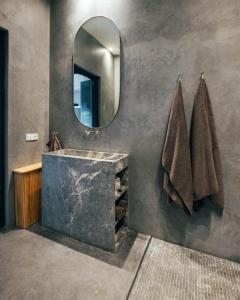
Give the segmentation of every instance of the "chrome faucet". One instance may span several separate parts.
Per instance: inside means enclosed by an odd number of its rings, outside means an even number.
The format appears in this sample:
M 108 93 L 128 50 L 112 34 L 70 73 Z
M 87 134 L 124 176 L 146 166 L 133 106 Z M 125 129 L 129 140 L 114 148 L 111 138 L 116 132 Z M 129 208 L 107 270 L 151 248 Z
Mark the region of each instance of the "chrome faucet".
M 85 130 L 85 132 L 84 132 L 86 136 L 90 136 L 95 134 L 97 136 L 101 135 L 103 130 L 101 128 L 99 129 L 93 130 L 95 129 L 91 130 Z

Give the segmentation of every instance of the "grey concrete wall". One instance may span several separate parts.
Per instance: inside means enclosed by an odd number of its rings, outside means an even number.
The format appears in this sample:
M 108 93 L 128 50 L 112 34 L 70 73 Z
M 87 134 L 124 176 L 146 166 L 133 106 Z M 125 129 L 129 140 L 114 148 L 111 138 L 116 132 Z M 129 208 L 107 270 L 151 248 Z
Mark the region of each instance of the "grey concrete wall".
M 239 158 L 240 148 L 239 138 L 240 118 L 240 92 L 239 88 L 240 74 L 240 21 L 240 2 L 236 0 L 201 0 L 170 1 L 156 0 L 113 0 L 96 1 L 59 0 L 52 1 L 51 14 L 51 52 L 50 129 L 58 131 L 66 147 L 95 150 L 123 152 L 130 153 L 130 228 L 172 242 L 234 260 L 239 260 L 240 238 L 240 203 L 239 199 L 240 185 L 240 162 Z M 177 75 L 181 71 L 186 110 L 189 118 L 201 70 L 205 72 L 215 114 L 223 165 L 223 175 L 226 197 L 226 206 L 222 216 L 210 203 L 191 217 L 186 216 L 183 211 L 168 204 L 161 190 L 162 182 L 160 163 L 162 149 L 171 100 L 174 92 Z M 105 128 L 101 136 L 84 136 L 84 128 L 76 119 L 72 105 L 72 58 L 74 37 L 79 27 L 88 19 L 97 15 L 102 15 L 113 20 L 119 29 L 122 37 L 122 66 L 121 99 L 119 112 L 113 122 Z
M 49 66 L 50 8 L 47 0 L 37 0 L 33 1 L 29 0 L 1 0 L 0 9 L 0 26 L 8 30 L 9 34 L 9 54 L 8 77 L 8 181 L 8 195 L 5 206 L 6 216 L 6 225 L 9 226 L 15 224 L 14 206 L 12 169 L 40 161 L 41 153 L 46 150 L 45 145 L 48 139 L 49 125 Z M 25 132 L 35 132 L 39 133 L 39 141 L 25 143 Z
M 93 74 L 99 76 L 101 79 L 101 89 L 99 111 L 99 120 L 100 126 L 104 126 L 112 120 L 114 116 L 114 58 L 112 54 L 100 43 L 91 35 L 85 29 L 81 28 L 81 30 L 77 33 L 76 38 L 74 44 L 74 63 Z

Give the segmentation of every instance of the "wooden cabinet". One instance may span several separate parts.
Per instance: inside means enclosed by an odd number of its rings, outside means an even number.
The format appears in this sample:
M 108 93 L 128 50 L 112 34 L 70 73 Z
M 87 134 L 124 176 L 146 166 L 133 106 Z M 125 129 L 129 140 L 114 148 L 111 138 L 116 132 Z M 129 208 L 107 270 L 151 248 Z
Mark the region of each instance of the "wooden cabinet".
M 35 164 L 13 170 L 14 174 L 15 190 L 15 207 L 16 221 L 16 225 L 21 228 L 27 228 L 40 220 L 41 210 L 41 171 L 42 165 L 40 163 Z

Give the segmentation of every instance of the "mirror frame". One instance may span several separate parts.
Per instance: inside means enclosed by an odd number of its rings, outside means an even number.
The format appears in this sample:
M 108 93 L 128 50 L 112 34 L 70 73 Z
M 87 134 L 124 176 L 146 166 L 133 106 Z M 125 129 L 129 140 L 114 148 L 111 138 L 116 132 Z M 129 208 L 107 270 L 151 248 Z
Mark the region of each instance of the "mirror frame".
M 74 37 L 73 45 L 72 64 L 72 72 L 71 76 L 72 80 L 72 102 L 73 112 L 75 117 L 80 125 L 82 125 L 86 129 L 96 131 L 101 130 L 109 125 L 114 121 L 116 117 L 119 112 L 120 108 L 121 92 L 121 71 L 122 51 L 122 43 L 120 31 L 116 25 L 111 19 L 104 16 L 95 16 L 87 19 L 86 21 L 82 22 L 76 33 Z M 80 31 L 84 24 L 88 22 L 88 21 L 99 17 L 104 18 L 112 22 L 112 23 L 115 27 L 117 30 L 119 34 L 119 40 L 120 52 L 119 57 L 120 55 L 119 74 L 119 81 L 120 79 L 119 87 L 120 85 L 119 92 L 119 100 L 118 107 L 114 116 L 111 121 L 102 126 L 96 127 L 89 127 L 81 122 L 79 120 L 74 110 L 74 63 L 75 42 L 78 32 Z

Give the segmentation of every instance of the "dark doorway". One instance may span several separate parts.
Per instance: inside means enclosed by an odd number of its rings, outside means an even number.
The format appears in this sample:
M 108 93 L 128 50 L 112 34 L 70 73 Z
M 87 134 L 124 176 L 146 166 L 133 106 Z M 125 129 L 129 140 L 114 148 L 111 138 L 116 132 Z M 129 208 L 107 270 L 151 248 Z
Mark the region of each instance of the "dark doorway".
M 100 78 L 97 76 L 83 69 L 75 64 L 74 67 L 74 106 L 75 112 L 80 122 L 89 127 L 99 127 L 99 105 L 100 93 L 99 88 L 100 90 Z
M 7 57 L 8 35 L 7 31 L 0 28 L 0 227 L 4 227 L 5 223 L 4 205 L 5 199 L 5 170 L 6 166 L 5 155 L 5 142 L 6 136 L 5 138 L 6 110 L 6 91 Z
M 93 110 L 94 112 L 93 105 L 93 100 L 92 102 L 93 96 L 92 98 L 93 90 L 93 81 L 91 80 L 88 80 L 81 82 L 81 99 L 80 97 L 81 103 L 82 112 L 81 115 L 81 121 L 82 123 L 88 125 L 86 126 L 93 127 L 94 125 L 94 115 Z

